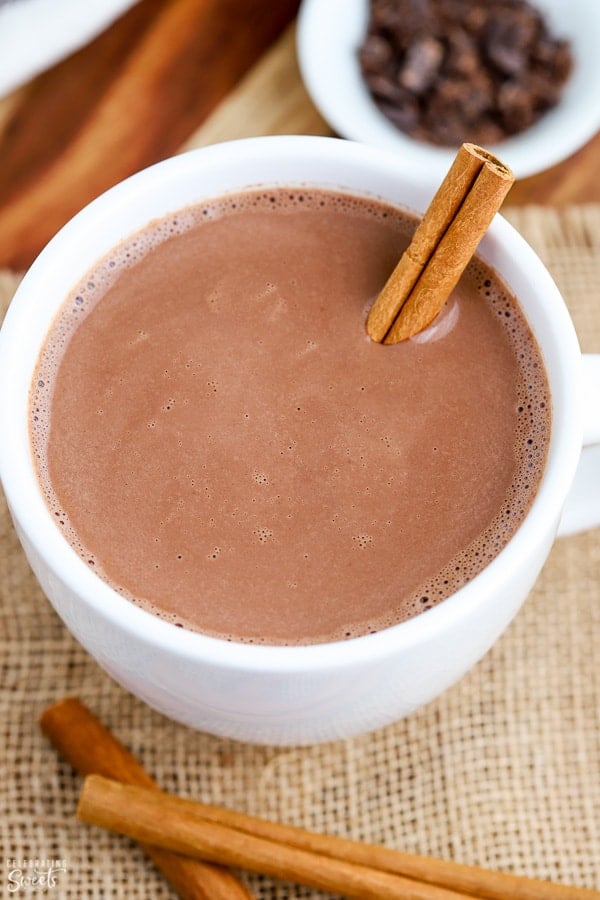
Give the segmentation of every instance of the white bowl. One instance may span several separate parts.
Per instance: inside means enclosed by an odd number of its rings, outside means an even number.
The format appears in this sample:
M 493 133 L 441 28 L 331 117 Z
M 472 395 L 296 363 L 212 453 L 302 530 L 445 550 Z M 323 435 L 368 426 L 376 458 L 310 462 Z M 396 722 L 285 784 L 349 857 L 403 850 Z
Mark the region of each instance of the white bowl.
M 370 95 L 361 74 L 357 53 L 367 30 L 369 0 L 303 0 L 298 19 L 297 46 L 300 69 L 307 89 L 319 111 L 338 135 L 395 151 L 415 175 L 445 173 L 455 155 L 455 149 L 436 147 L 414 139 L 398 130 L 378 109 Z M 570 42 L 574 59 L 573 71 L 564 88 L 559 104 L 528 129 L 488 148 L 512 168 L 517 178 L 528 177 L 559 163 L 584 145 L 600 129 L 600 0 L 533 0 L 533 4 L 544 16 L 553 34 Z

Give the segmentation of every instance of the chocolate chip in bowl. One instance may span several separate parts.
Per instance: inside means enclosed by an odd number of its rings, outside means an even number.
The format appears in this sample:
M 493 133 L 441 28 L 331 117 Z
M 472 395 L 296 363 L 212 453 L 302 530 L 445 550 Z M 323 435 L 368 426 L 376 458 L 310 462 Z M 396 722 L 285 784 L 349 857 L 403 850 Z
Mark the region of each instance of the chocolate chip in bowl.
M 485 146 L 503 159 L 519 179 L 541 172 L 573 154 L 593 137 L 600 126 L 600 107 L 596 91 L 600 80 L 600 3 L 572 0 L 568 5 L 560 0 L 303 0 L 298 19 L 297 46 L 300 69 L 307 89 L 319 111 L 338 135 L 394 150 L 416 174 L 437 180 L 448 168 L 458 146 L 465 141 Z
M 358 52 L 361 74 L 378 108 L 398 128 L 417 139 L 444 146 L 454 146 L 465 139 L 488 145 L 524 131 L 558 103 L 564 86 L 572 70 L 572 54 L 569 40 L 555 37 L 541 12 L 525 0 L 370 0 L 368 28 Z

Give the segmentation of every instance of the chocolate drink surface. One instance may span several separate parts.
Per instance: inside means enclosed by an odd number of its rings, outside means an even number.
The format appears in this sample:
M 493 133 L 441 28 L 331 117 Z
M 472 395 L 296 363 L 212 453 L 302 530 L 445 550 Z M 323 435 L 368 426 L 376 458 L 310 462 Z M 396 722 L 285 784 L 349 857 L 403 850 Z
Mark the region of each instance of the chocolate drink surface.
M 364 330 L 367 313 L 414 231 L 414 218 L 383 203 L 322 190 L 275 189 L 233 195 L 155 222 L 98 263 L 67 300 L 47 338 L 31 393 L 31 439 L 40 481 L 58 526 L 85 561 L 118 592 L 152 613 L 187 628 L 231 640 L 277 644 L 305 644 L 358 636 L 405 620 L 443 600 L 488 564 L 517 529 L 530 505 L 544 466 L 550 430 L 548 387 L 538 348 L 516 303 L 497 276 L 481 262 L 473 262 L 437 320 L 417 338 L 389 347 L 372 342 Z

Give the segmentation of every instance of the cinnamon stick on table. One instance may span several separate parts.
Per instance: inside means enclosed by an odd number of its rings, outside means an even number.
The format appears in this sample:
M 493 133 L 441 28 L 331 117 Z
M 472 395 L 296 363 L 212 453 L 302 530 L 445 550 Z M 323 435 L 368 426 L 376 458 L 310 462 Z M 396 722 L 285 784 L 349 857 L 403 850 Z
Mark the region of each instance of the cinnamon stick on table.
M 505 900 L 600 900 L 600 892 L 501 873 L 430 858 L 414 856 L 393 850 L 335 837 L 315 834 L 301 829 L 274 823 L 141 787 L 125 785 L 97 776 L 89 776 L 85 782 L 78 809 L 78 818 L 147 843 L 155 843 L 168 849 L 352 897 L 407 900 L 456 900 L 475 897 Z
M 52 705 L 42 713 L 39 722 L 42 730 L 57 750 L 83 775 L 98 773 L 126 783 L 140 785 L 146 788 L 157 790 L 157 785 L 135 758 L 92 713 L 88 708 L 75 697 L 69 697 Z M 224 868 L 176 854 L 155 846 L 142 846 L 145 852 L 184 900 L 251 900 L 251 895 L 245 886 Z
M 474 253 L 515 179 L 510 169 L 484 149 L 466 142 L 459 150 L 454 161 L 417 228 L 409 245 L 372 306 L 367 321 L 367 332 L 375 342 L 395 343 L 409 338 L 429 325 L 443 306 Z

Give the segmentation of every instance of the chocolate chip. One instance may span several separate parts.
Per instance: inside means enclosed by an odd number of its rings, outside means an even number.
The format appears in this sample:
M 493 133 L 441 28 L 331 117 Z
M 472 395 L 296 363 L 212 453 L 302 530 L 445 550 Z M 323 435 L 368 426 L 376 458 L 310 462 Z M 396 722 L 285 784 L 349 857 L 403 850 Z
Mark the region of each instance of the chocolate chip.
M 369 34 L 365 40 L 360 51 L 360 62 L 364 72 L 371 72 L 376 76 L 381 70 L 389 65 L 393 60 L 394 53 L 390 42 L 378 34 Z
M 417 96 L 424 93 L 433 83 L 438 76 L 441 63 L 444 56 L 444 47 L 440 42 L 431 37 L 424 37 L 415 41 L 407 50 L 398 78 L 400 85 Z

